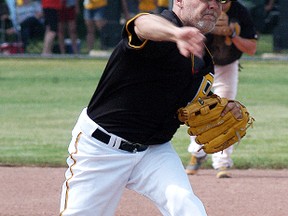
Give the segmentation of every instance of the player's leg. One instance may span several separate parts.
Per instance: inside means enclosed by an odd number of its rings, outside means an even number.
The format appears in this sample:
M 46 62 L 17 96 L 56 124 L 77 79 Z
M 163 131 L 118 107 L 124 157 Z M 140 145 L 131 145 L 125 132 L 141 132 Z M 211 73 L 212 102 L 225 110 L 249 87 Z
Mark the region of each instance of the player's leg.
M 215 94 L 219 95 L 220 97 L 224 97 L 233 100 L 236 98 L 238 85 L 238 79 L 239 61 L 237 61 L 225 66 L 215 66 L 215 78 L 213 86 L 213 90 Z M 222 178 L 225 177 L 231 177 L 227 170 L 229 168 L 233 166 L 233 161 L 231 157 L 233 150 L 233 146 L 230 146 L 230 147 L 220 152 L 216 153 L 215 152 L 212 156 L 213 165 L 214 169 L 220 170 L 216 177 Z
M 197 173 L 203 163 L 206 159 L 207 158 L 207 154 L 202 150 L 199 151 L 199 150 L 201 146 L 195 142 L 195 136 L 190 136 L 190 143 L 188 147 L 188 152 L 191 153 L 191 157 L 188 165 L 187 165 L 185 170 L 188 175 L 193 175 Z
M 114 215 L 116 209 L 124 189 L 128 181 L 131 171 L 133 170 L 136 154 L 132 154 L 121 150 L 115 149 L 104 144 L 88 135 L 83 128 L 83 123 L 79 123 L 82 113 L 73 131 L 73 137 L 69 147 L 69 152 L 70 156 L 67 160 L 68 168 L 65 175 L 66 176 L 66 180 L 63 185 L 61 200 L 60 215 L 63 216 L 95 215 L 108 216 Z
M 213 86 L 213 92 L 221 97 L 227 98 L 233 100 L 236 98 L 237 93 L 238 81 L 238 76 L 239 62 L 238 60 L 228 65 L 223 66 L 215 65 L 215 74 Z
M 194 193 L 181 161 L 179 157 L 173 148 L 170 142 L 160 145 L 154 145 L 150 146 L 140 162 L 135 167 L 132 173 L 127 187 L 147 197 L 153 201 L 163 215 L 182 215 L 180 216 L 188 215 L 201 216 L 206 215 L 205 209 L 202 203 Z
M 212 154 L 212 165 L 214 169 L 219 170 L 217 169 L 222 169 L 223 167 L 230 168 L 233 166 L 233 161 L 231 157 L 231 156 L 233 152 L 233 145 L 224 150 L 223 151 Z

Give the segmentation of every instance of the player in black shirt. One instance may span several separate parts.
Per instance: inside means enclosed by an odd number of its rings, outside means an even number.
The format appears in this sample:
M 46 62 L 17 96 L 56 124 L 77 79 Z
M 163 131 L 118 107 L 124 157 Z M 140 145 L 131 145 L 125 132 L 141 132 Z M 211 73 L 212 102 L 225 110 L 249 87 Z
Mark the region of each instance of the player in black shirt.
M 206 215 L 203 204 L 194 194 L 180 159 L 174 150 L 170 141 L 180 124 L 177 118 L 177 110 L 193 100 L 203 96 L 209 94 L 213 81 L 213 61 L 209 51 L 204 44 L 205 38 L 204 34 L 212 30 L 221 11 L 221 0 L 175 0 L 172 11 L 165 10 L 161 15 L 140 14 L 128 21 L 123 29 L 122 38 L 112 54 L 88 107 L 83 110 L 72 133 L 73 137 L 69 147 L 70 156 L 67 160 L 69 167 L 66 173 L 66 181 L 63 187 L 61 207 L 61 215 L 113 215 L 125 187 L 133 190 L 147 197 L 153 201 L 163 215 Z M 237 110 L 234 103 L 228 103 L 227 110 L 233 109 Z
M 142 41 L 137 38 L 134 28 L 136 16 L 127 23 L 125 31 L 123 31 L 123 39 L 116 48 L 108 62 L 107 66 L 95 92 L 88 106 L 87 112 L 89 117 L 102 127 L 108 131 L 130 141 L 150 145 L 168 142 L 176 131 L 179 126 L 179 122 L 176 117 L 177 109 L 186 105 L 196 96 L 200 85 L 207 85 L 205 95 L 209 92 L 213 78 L 213 63 L 209 51 L 205 51 L 203 60 L 193 55 L 187 58 L 183 57 L 179 52 L 176 43 L 163 41 L 159 42 L 148 40 Z M 166 10 L 160 15 L 178 26 L 183 25 L 179 19 L 173 12 Z M 192 64 L 193 60 L 195 65 L 192 72 Z
M 216 28 L 213 31 L 206 35 L 206 44 L 212 54 L 215 65 L 214 67 L 215 73 L 213 88 L 213 92 L 219 96 L 232 100 L 236 99 L 238 85 L 239 61 L 243 53 L 253 56 L 256 52 L 258 36 L 251 16 L 247 8 L 245 8 L 240 2 L 228 0 L 225 4 L 222 5 L 222 16 L 227 16 L 229 28 L 232 30 L 236 23 L 240 26 L 240 31 L 237 36 L 236 31 L 232 31 L 231 35 L 224 35 L 217 33 Z M 230 178 L 232 176 L 229 170 L 233 165 L 232 154 L 234 146 L 231 146 L 223 151 L 212 154 L 212 166 L 217 171 L 216 178 Z M 188 150 L 191 154 L 191 158 L 190 162 L 186 168 L 186 173 L 193 175 L 197 173 L 203 162 L 208 158 L 204 151 L 199 151 L 199 146 L 195 141 L 195 137 L 191 137 L 191 141 Z

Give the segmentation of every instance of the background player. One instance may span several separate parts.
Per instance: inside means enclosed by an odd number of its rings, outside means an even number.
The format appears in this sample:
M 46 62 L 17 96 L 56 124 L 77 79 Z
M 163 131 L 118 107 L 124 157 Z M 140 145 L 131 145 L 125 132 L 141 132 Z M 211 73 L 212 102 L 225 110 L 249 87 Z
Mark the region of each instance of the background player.
M 225 26 L 216 26 L 214 30 L 209 34 L 207 36 L 207 46 L 210 50 L 213 56 L 215 64 L 215 78 L 213 86 L 213 92 L 221 97 L 224 97 L 233 100 L 236 98 L 237 92 L 238 82 L 239 60 L 244 52 L 250 55 L 254 55 L 256 51 L 257 35 L 252 19 L 247 9 L 243 5 L 236 1 L 232 1 L 228 0 L 226 4 L 223 4 L 223 16 L 228 15 L 227 24 L 231 31 L 229 36 L 225 30 Z M 215 177 L 222 178 L 232 177 L 231 176 L 227 169 L 233 166 L 233 161 L 231 157 L 233 150 L 233 145 L 222 152 L 212 154 L 213 168 L 219 171 Z M 204 151 L 198 152 L 199 146 L 195 141 L 195 138 L 191 136 L 191 142 L 187 150 L 192 154 L 190 162 L 186 168 L 186 173 L 191 175 L 195 174 L 206 159 L 206 155 Z M 240 35 L 237 28 L 237 27 L 237 22 L 240 26 Z M 222 19 L 225 20 L 221 15 Z

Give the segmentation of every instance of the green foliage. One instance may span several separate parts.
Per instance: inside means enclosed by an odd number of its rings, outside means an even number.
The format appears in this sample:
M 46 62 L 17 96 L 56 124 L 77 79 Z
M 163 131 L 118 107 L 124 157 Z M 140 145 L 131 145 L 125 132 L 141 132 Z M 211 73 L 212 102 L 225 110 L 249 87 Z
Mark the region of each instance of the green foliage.
M 83 59 L 0 59 L 0 84 L 1 88 L 0 115 L 1 122 L 0 127 L 1 132 L 0 147 L 1 153 L 0 164 L 7 165 L 65 166 L 65 160 L 68 155 L 67 148 L 71 138 L 71 131 L 83 107 L 87 106 L 107 61 L 108 60 Z M 242 61 L 243 68 L 240 74 L 238 99 L 246 105 L 251 114 L 256 120 L 253 129 L 249 129 L 248 133 L 237 147 L 232 156 L 235 163 L 235 168 L 287 168 L 288 160 L 287 136 L 288 106 L 288 100 L 285 99 L 285 95 L 288 90 L 288 71 L 286 62 L 258 61 Z M 190 157 L 187 148 L 190 142 L 186 126 L 182 126 L 174 136 L 173 143 L 184 164 L 187 164 Z M 211 167 L 211 160 L 207 160 L 205 167 Z

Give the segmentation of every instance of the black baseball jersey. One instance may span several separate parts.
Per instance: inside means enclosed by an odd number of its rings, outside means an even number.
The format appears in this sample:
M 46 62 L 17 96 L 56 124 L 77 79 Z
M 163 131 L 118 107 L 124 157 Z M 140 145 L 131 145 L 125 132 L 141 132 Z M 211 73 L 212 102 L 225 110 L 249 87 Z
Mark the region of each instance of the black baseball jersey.
M 109 132 L 119 136 L 129 141 L 144 144 L 159 144 L 170 141 L 180 124 L 177 115 L 177 110 L 185 105 L 196 97 L 206 95 L 210 90 L 213 80 L 213 64 L 211 56 L 208 51 L 202 60 L 193 56 L 187 58 L 181 55 L 175 43 L 169 42 L 156 42 L 148 40 L 143 41 L 139 40 L 134 31 L 134 21 L 138 15 L 125 24 L 122 34 L 122 39 L 112 53 L 93 96 L 88 106 L 88 115 L 94 121 Z M 178 26 L 182 26 L 180 19 L 171 11 L 166 10 L 159 15 L 169 20 Z
M 211 52 L 213 56 L 214 61 L 216 65 L 226 65 L 231 63 L 236 60 L 240 59 L 243 53 L 232 43 L 230 46 L 225 44 L 225 36 L 214 35 L 209 33 L 206 37 L 207 37 L 207 46 Z M 234 1 L 235 2 L 231 2 L 231 6 L 227 12 L 229 18 L 229 22 L 236 22 L 241 26 L 240 36 L 247 39 L 257 39 L 257 35 L 255 27 L 251 16 L 247 8 L 238 2 Z

